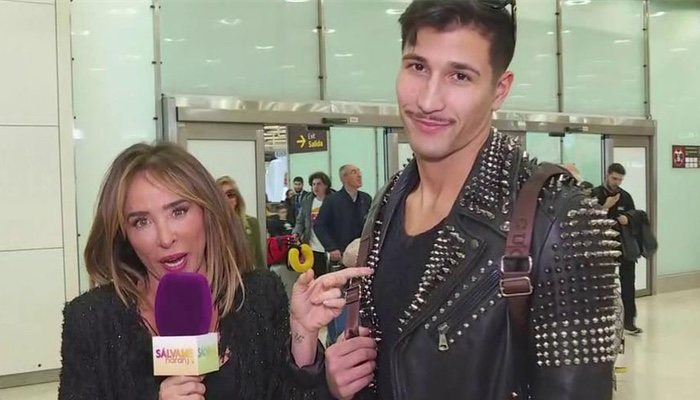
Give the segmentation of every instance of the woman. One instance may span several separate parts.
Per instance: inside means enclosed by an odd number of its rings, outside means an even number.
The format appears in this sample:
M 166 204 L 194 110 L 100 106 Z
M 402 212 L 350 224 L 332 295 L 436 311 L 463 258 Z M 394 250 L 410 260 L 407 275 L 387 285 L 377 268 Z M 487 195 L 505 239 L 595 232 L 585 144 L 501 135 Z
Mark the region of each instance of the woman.
M 301 242 L 309 244 L 314 252 L 314 268 L 315 276 L 320 276 L 328 272 L 326 252 L 314 230 L 314 224 L 323 203 L 327 195 L 331 194 L 331 181 L 327 174 L 320 172 L 316 172 L 309 177 L 309 182 L 312 188 L 312 195 L 306 197 L 302 203 L 301 209 L 299 213 L 293 233 L 297 235 Z
M 165 400 L 242 399 L 246 400 L 315 398 L 323 383 L 323 357 L 317 341 L 318 330 L 339 313 L 344 303 L 339 288 L 351 277 L 371 273 L 354 268 L 313 280 L 313 272 L 302 275 L 295 285 L 291 301 L 291 314 L 280 280 L 267 270 L 254 270 L 246 253 L 246 242 L 242 225 L 225 201 L 212 178 L 195 158 L 174 144 L 137 144 L 122 152 L 113 163 L 102 186 L 96 214 L 85 250 L 85 261 L 93 289 L 65 305 L 59 400 L 129 400 L 136 399 Z M 155 324 L 154 301 L 161 276 L 176 271 L 200 273 L 208 279 L 214 301 L 211 331 L 219 334 L 220 371 L 202 377 L 153 377 L 151 336 L 159 335 Z
M 229 204 L 234 211 L 234 213 L 240 221 L 244 228 L 248 244 L 248 248 L 253 257 L 256 268 L 263 268 L 267 266 L 261 243 L 260 228 L 257 218 L 246 214 L 246 205 L 236 182 L 230 176 L 224 176 L 219 178 L 216 182 L 219 187 L 226 197 Z

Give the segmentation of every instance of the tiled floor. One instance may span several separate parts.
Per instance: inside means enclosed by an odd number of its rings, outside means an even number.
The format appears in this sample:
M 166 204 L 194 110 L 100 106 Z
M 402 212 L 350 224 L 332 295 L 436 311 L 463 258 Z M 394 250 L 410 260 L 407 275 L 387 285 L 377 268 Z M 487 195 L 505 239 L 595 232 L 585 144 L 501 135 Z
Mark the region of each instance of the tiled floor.
M 649 297 L 638 300 L 639 315 L 638 324 L 646 332 L 638 337 L 627 337 L 627 351 L 619 363 L 627 367 L 627 372 L 618 376 L 618 391 L 615 396 L 615 400 L 667 400 L 696 399 L 700 398 L 700 345 L 697 341 L 700 336 L 700 290 L 694 290 Z M 56 383 L 0 390 L 0 400 L 56 400 Z
M 698 341 L 700 337 L 700 290 L 692 290 L 645 298 L 638 301 L 639 315 L 637 325 L 646 330 L 640 337 L 626 337 L 627 352 L 623 357 L 622 363 L 629 369 L 627 373 L 619 375 L 619 392 L 615 400 L 667 400 L 700 399 L 700 345 Z

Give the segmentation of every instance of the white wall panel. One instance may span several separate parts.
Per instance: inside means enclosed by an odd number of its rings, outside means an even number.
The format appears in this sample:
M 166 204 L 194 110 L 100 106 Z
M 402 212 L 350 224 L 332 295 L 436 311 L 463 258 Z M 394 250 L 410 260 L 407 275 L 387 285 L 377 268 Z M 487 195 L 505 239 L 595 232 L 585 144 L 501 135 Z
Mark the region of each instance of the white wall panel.
M 72 33 L 73 83 L 75 126 L 74 133 L 75 145 L 76 190 L 79 254 L 83 253 L 93 220 L 95 206 L 100 186 L 107 169 L 118 154 L 132 144 L 140 142 L 153 142 L 156 138 L 154 76 L 153 14 L 150 0 L 73 0 L 70 11 Z M 79 260 L 81 267 L 81 290 L 88 290 L 88 279 L 81 256 Z
M 4 305 L 0 317 L 0 376 L 5 375 L 60 368 L 60 339 L 62 323 L 62 311 L 64 303 L 63 249 L 48 250 L 0 252 L 0 274 L 9 279 L 0 279 L 0 304 Z
M 55 7 L 45 4 L 4 1 L 0 0 L 0 72 L 0 87 L 2 91 L 0 98 L 0 125 L 57 125 L 57 80 Z
M 0 127 L 0 192 L 0 251 L 29 249 L 62 247 L 62 221 L 58 127 Z

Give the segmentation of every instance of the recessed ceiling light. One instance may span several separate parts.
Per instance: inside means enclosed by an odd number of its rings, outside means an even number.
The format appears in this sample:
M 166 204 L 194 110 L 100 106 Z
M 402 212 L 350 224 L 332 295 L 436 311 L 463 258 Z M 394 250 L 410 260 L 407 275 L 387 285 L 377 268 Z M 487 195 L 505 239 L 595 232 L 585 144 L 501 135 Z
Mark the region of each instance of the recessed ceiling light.
M 669 50 L 672 52 L 685 52 L 689 50 L 686 48 L 674 48 Z
M 333 56 L 341 58 L 351 57 L 354 55 L 351 53 L 337 53 Z
M 164 38 L 164 41 L 167 42 L 183 42 L 186 40 L 183 38 L 174 39 L 170 38 Z
M 591 0 L 566 0 L 565 4 L 569 6 L 573 6 L 586 5 L 591 3 Z
M 336 33 L 336 29 L 328 28 L 326 28 L 325 31 L 325 33 L 330 34 Z M 316 28 L 315 27 L 312 31 L 312 32 L 317 33 L 320 31 Z
M 662 11 L 658 12 L 655 13 L 651 14 L 650 13 L 650 17 L 658 17 L 662 16 L 666 14 L 666 12 Z
M 293 69 L 297 66 L 293 65 L 284 65 L 280 66 L 280 69 Z
M 310 1 L 311 0 L 285 0 L 285 2 L 290 3 L 302 3 Z
M 617 44 L 624 44 L 629 43 L 632 41 L 628 39 L 618 39 L 620 40 L 615 40 L 614 43 Z
M 406 10 L 404 9 L 388 9 L 384 12 L 388 15 L 401 15 Z
M 271 45 L 259 46 L 261 45 L 257 45 L 254 47 L 258 50 L 270 50 L 275 48 L 275 46 Z
M 548 35 L 553 35 L 556 33 L 552 31 L 548 31 L 547 34 Z
M 234 19 L 220 19 L 218 22 L 224 25 L 236 25 L 240 23 L 242 21 L 238 18 Z
M 204 59 L 205 63 L 212 64 L 220 63 L 222 61 L 219 59 Z

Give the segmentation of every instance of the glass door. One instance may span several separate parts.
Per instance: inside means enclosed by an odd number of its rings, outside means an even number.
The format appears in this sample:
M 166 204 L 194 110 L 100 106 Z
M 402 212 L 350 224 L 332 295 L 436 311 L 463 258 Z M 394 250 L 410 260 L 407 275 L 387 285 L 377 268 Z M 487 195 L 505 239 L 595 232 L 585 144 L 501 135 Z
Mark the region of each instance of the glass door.
M 264 130 L 262 124 L 245 124 L 189 122 L 185 123 L 180 122 L 178 128 L 178 134 L 177 141 L 199 160 L 215 179 L 226 175 L 232 177 L 237 183 L 246 204 L 247 215 L 256 216 L 260 224 L 261 242 L 265 244 L 265 175 Z
M 561 135 L 557 134 L 552 134 L 545 132 L 527 132 L 525 135 L 525 148 L 531 159 L 535 158 L 540 162 L 547 162 L 557 164 L 562 164 L 562 150 Z
M 579 170 L 582 180 L 589 182 L 595 186 L 599 186 L 603 182 L 605 168 L 604 161 L 604 135 L 599 134 L 581 133 L 567 133 L 562 139 L 562 163 L 573 165 Z
M 650 194 L 650 141 L 648 137 L 613 137 L 613 162 L 619 163 L 623 165 L 627 173 L 622 186 L 632 196 L 636 209 L 647 211 L 653 226 L 654 222 L 654 216 Z M 651 295 L 652 269 L 653 261 L 642 257 L 638 261 L 636 267 L 636 279 L 635 284 L 638 295 Z
M 580 173 L 582 180 L 587 181 L 596 186 L 601 185 L 605 166 L 604 135 L 587 133 L 567 133 L 527 132 L 525 136 L 525 147 L 531 159 L 536 157 L 539 162 L 545 162 L 557 164 L 569 164 L 574 166 Z

